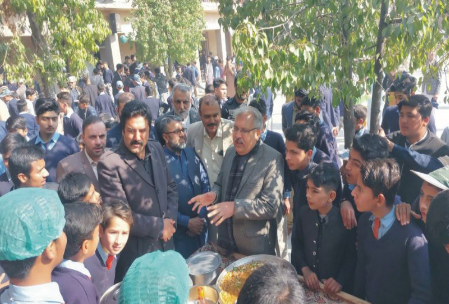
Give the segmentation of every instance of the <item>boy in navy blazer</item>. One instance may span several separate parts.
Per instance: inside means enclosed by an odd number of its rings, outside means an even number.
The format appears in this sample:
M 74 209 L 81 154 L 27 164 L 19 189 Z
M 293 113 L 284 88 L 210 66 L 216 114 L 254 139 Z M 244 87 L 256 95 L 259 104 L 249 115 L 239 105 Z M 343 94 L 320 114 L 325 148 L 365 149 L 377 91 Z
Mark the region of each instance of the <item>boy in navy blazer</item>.
M 119 254 L 123 249 L 127 242 L 129 236 L 129 232 L 133 223 L 132 211 L 128 205 L 119 200 L 114 200 L 103 205 L 103 220 L 99 227 L 100 236 L 100 240 L 94 255 L 86 260 L 84 263 L 86 267 L 90 272 L 92 281 L 96 288 L 98 295 L 101 297 L 107 289 L 114 285 L 116 267 Z
M 57 282 L 59 286 L 62 296 L 66 304 L 76 304 L 80 303 L 87 304 L 99 304 L 99 297 L 94 285 L 91 280 L 91 274 L 84 265 L 85 260 L 95 254 L 96 249 L 99 241 L 99 226 L 102 220 L 102 212 L 101 207 L 96 204 L 91 204 L 79 202 L 64 205 L 66 223 L 64 229 L 64 231 L 67 236 L 67 245 L 64 254 L 64 260 L 52 271 L 52 281 Z
M 72 98 L 68 92 L 62 92 L 57 95 L 58 101 L 58 105 L 62 113 L 64 113 L 63 121 L 64 135 L 71 138 L 75 138 L 82 133 L 82 128 L 83 120 L 73 111 L 72 106 Z
M 427 241 L 421 229 L 414 223 L 403 226 L 396 219 L 394 202 L 400 179 L 400 170 L 398 164 L 393 159 L 375 159 L 364 162 L 356 186 L 352 192 L 358 210 L 365 213 L 359 219 L 357 234 L 358 246 L 357 265 L 355 278 L 354 293 L 357 297 L 364 299 L 374 304 L 399 304 L 430 303 L 431 294 L 429 257 Z
M 32 138 L 36 136 L 39 132 L 39 126 L 36 121 L 36 119 L 34 115 L 28 113 L 28 105 L 26 101 L 24 100 L 19 100 L 17 103 L 17 107 L 19 112 L 19 116 L 25 118 L 28 132 L 27 135 L 28 138 Z
M 311 170 L 307 178 L 307 205 L 300 207 L 299 218 L 294 225 L 292 235 L 292 262 L 298 273 L 302 273 L 309 288 L 313 290 L 319 290 L 319 281 L 324 281 L 324 290 L 332 295 L 342 290 L 350 291 L 354 274 L 356 257 L 355 238 L 355 229 L 347 230 L 343 224 L 339 209 L 331 204 L 336 196 L 336 191 L 340 181 L 339 171 L 330 163 L 322 163 Z

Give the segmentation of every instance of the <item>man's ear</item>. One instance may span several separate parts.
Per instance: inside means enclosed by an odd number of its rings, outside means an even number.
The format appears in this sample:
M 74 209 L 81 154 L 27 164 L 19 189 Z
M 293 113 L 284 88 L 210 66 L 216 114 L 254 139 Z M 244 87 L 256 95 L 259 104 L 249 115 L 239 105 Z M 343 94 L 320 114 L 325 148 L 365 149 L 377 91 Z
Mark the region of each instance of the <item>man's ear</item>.
M 163 133 L 162 134 L 162 138 L 163 138 L 165 143 L 168 142 L 168 135 Z
M 54 240 L 46 247 L 42 254 L 42 258 L 44 262 L 47 261 L 51 261 L 55 259 L 56 257 L 56 244 Z
M 425 118 L 424 117 L 423 121 L 425 124 L 426 126 L 428 124 L 430 120 L 430 116 Z
M 81 249 L 84 255 L 86 255 L 89 251 L 90 246 L 92 246 L 91 242 L 88 241 L 90 240 L 85 240 L 82 242 Z
M 336 196 L 336 191 L 331 191 L 330 190 L 329 195 L 330 202 L 333 202 L 335 200 Z
M 22 184 L 24 184 L 28 181 L 28 177 L 23 173 L 19 173 L 17 176 L 17 177 Z

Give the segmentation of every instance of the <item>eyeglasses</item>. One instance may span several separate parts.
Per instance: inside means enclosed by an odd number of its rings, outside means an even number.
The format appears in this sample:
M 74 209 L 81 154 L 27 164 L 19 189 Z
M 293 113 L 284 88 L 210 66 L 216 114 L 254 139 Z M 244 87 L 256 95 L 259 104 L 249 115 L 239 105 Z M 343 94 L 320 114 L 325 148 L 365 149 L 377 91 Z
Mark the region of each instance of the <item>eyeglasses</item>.
M 239 127 L 234 126 L 233 128 L 233 132 L 235 133 L 240 132 L 242 134 L 248 134 L 252 131 L 257 129 L 258 128 L 253 128 L 249 130 L 241 129 L 237 128 Z
M 175 130 L 170 132 L 166 132 L 163 134 L 173 134 L 180 135 L 182 133 L 186 134 L 186 130 L 187 130 L 186 128 L 182 128 L 182 129 Z

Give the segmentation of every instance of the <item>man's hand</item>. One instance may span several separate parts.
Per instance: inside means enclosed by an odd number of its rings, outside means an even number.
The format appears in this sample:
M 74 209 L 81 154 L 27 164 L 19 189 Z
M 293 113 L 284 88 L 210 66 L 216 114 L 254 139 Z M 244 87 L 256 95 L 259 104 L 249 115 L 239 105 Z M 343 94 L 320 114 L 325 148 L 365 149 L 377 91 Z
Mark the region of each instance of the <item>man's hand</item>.
M 343 201 L 340 206 L 340 210 L 344 226 L 348 229 L 351 229 L 357 226 L 357 222 L 354 209 L 352 205 L 349 201 Z
M 290 213 L 291 209 L 291 205 L 290 198 L 284 198 L 284 202 L 285 210 L 284 215 L 288 215 Z
M 386 136 L 385 132 L 382 127 L 379 127 L 378 134 L 380 136 L 385 138 Z
M 336 280 L 331 277 L 330 279 L 324 280 L 324 290 L 330 294 L 334 294 L 340 292 L 342 288 L 342 284 L 341 286 Z
M 400 221 L 401 225 L 404 226 L 409 224 L 410 222 L 411 215 L 416 219 L 418 220 L 422 218 L 422 216 L 418 214 L 411 210 L 411 205 L 406 203 L 400 203 L 395 206 L 396 208 L 395 212 L 396 214 L 397 220 Z
M 334 137 L 337 137 L 339 133 L 339 128 L 338 127 L 334 127 L 333 129 L 332 127 L 332 133 Z
M 216 193 L 211 191 L 212 192 L 207 192 L 207 193 L 196 196 L 189 200 L 188 205 L 194 204 L 192 208 L 193 211 L 197 210 L 197 214 L 198 212 L 199 214 L 202 207 L 206 207 L 212 204 L 215 200 L 217 196 L 217 194 Z
M 188 232 L 190 232 L 195 236 L 201 234 L 202 230 L 203 232 L 204 224 L 204 219 L 203 219 L 199 217 L 197 217 L 189 219 L 188 226 Z
M 176 230 L 174 226 L 175 222 L 175 221 L 169 218 L 165 218 L 164 221 L 164 227 L 162 233 L 162 240 L 165 242 L 169 241 L 172 237 Z
M 320 288 L 319 282 L 318 278 L 316 274 L 310 270 L 310 268 L 306 266 L 302 268 L 302 273 L 303 271 L 305 281 L 308 288 L 312 290 L 319 290 Z
M 233 216 L 235 209 L 235 203 L 233 202 L 223 202 L 206 208 L 209 211 L 208 216 L 211 220 L 211 224 L 216 224 L 214 225 L 219 226 L 225 220 Z

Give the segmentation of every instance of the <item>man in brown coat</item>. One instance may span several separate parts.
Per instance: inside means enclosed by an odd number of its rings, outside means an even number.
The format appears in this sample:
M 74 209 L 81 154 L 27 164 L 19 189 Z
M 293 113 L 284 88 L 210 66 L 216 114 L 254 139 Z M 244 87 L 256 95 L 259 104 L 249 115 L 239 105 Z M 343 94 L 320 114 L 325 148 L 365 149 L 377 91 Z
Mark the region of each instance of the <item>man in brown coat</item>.
M 90 116 L 85 120 L 83 124 L 82 139 L 85 146 L 84 150 L 69 156 L 60 161 L 57 168 L 56 178 L 58 182 L 67 174 L 73 172 L 79 172 L 87 175 L 94 186 L 96 191 L 100 193 L 100 186 L 98 180 L 97 168 L 100 157 L 105 153 L 106 139 L 106 127 L 101 118 L 94 116 Z
M 131 101 L 125 105 L 121 113 L 122 140 L 116 150 L 106 152 L 98 164 L 99 182 L 101 186 L 101 195 L 104 203 L 118 198 L 128 203 L 133 212 L 134 224 L 131 229 L 129 239 L 118 261 L 115 281 L 120 282 L 135 259 L 149 252 L 160 250 L 164 251 L 174 249 L 172 237 L 175 231 L 178 207 L 177 185 L 172 179 L 166 163 L 165 156 L 161 146 L 158 142 L 149 140 L 151 120 L 151 115 L 146 105 L 139 101 Z

